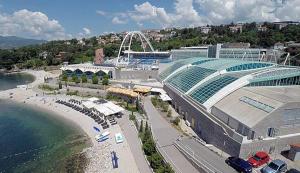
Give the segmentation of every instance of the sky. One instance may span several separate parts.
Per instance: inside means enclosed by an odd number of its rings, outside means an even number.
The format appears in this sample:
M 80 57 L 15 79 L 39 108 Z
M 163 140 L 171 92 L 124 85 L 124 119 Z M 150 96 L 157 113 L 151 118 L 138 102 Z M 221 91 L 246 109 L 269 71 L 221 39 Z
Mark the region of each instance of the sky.
M 28 38 L 51 40 L 78 38 L 96 36 L 106 33 L 148 29 L 156 29 L 172 27 L 192 27 L 197 26 L 227 24 L 233 22 L 271 21 L 270 22 L 287 20 L 300 21 L 300 0 L 147 0 L 149 1 L 141 0 L 0 0 L 0 35 L 5 36 L 18 36 Z

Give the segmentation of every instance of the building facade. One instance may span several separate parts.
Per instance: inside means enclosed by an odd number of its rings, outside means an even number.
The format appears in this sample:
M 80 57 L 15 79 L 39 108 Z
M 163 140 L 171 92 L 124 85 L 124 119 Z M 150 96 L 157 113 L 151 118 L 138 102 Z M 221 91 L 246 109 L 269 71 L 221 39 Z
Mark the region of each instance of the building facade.
M 259 150 L 263 150 L 272 153 L 276 152 L 278 153 L 289 148 L 290 144 L 296 143 L 300 143 L 300 110 L 300 68 L 282 66 L 272 63 L 236 59 L 218 58 L 190 58 L 175 63 L 160 74 L 159 76 L 164 85 L 164 89 L 172 99 L 172 105 L 182 117 L 204 141 L 217 147 L 231 155 L 238 156 L 245 158 Z
M 98 48 L 100 49 L 96 49 L 95 52 L 94 64 L 96 65 L 100 65 L 104 63 L 104 53 L 103 48 Z

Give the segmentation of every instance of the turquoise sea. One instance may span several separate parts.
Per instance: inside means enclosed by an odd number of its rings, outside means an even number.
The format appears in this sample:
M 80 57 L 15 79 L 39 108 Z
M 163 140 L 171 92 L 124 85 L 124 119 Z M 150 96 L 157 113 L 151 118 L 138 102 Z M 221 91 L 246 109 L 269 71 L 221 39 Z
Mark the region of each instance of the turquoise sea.
M 84 162 L 75 154 L 82 151 L 88 144 L 86 135 L 76 126 L 64 120 L 59 117 L 37 109 L 29 107 L 21 103 L 19 105 L 8 100 L 0 100 L 0 173 L 9 172 L 26 172 L 30 173 L 35 172 L 39 173 L 46 172 L 74 172 L 77 166 L 80 173 L 81 172 L 77 163 Z M 4 76 L 0 77 L 0 90 L 11 88 L 17 85 L 26 83 L 30 78 L 25 79 L 19 75 L 10 75 L 8 81 Z M 1 86 L 5 82 L 5 87 Z
M 21 85 L 30 83 L 34 81 L 34 76 L 22 73 L 8 74 L 0 73 L 0 91 L 3 90 L 11 89 L 16 87 L 17 85 Z

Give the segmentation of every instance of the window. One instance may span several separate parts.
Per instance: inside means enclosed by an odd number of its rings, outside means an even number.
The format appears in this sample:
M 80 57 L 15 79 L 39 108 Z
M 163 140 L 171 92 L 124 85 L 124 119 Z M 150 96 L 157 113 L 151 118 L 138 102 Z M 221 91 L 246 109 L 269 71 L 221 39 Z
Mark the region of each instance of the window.
M 269 137 L 273 137 L 278 136 L 279 132 L 279 130 L 275 128 L 268 128 L 268 130 L 267 134 Z
M 245 96 L 243 98 L 242 96 L 239 100 L 247 104 L 259 109 L 264 111 L 268 113 L 272 112 L 275 108 L 271 106 L 258 101 Z

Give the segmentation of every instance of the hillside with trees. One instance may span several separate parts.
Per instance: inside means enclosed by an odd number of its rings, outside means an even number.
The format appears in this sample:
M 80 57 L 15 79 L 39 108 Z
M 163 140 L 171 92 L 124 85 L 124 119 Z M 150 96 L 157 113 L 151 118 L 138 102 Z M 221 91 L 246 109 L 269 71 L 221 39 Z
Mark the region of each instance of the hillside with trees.
M 124 35 L 120 34 L 109 34 L 98 37 L 86 38 L 79 40 L 75 39 L 58 41 L 51 41 L 38 45 L 25 46 L 20 48 L 4 49 L 0 49 L 0 69 L 2 68 L 11 69 L 16 65 L 21 68 L 35 68 L 43 66 L 48 66 L 57 65 L 62 63 L 55 58 L 60 52 L 66 52 L 63 60 L 72 63 L 80 63 L 93 60 L 95 49 L 103 47 L 106 58 L 117 56 L 118 50 Z M 164 51 L 183 47 L 230 42 L 249 42 L 252 47 L 258 47 L 267 48 L 271 47 L 278 42 L 286 42 L 291 41 L 300 42 L 300 25 L 289 25 L 280 30 L 276 28 L 274 24 L 270 23 L 263 23 L 267 27 L 267 31 L 258 31 L 256 23 L 248 23 L 243 25 L 243 32 L 232 32 L 229 27 L 234 24 L 215 26 L 211 26 L 211 31 L 207 34 L 202 33 L 199 28 L 190 28 L 166 30 L 162 30 L 158 33 L 167 35 L 172 32 L 176 34 L 163 40 L 150 40 L 154 48 L 154 49 Z M 132 46 L 132 50 L 142 50 L 138 43 L 134 43 Z M 299 60 L 300 56 L 298 55 L 292 58 Z M 106 42 L 99 41 L 100 38 Z M 111 39 L 116 37 L 119 39 Z
M 41 40 L 31 39 L 24 38 L 13 36 L 0 36 L 0 49 L 8 49 L 21 47 L 31 45 L 39 44 L 47 42 L 45 40 Z

